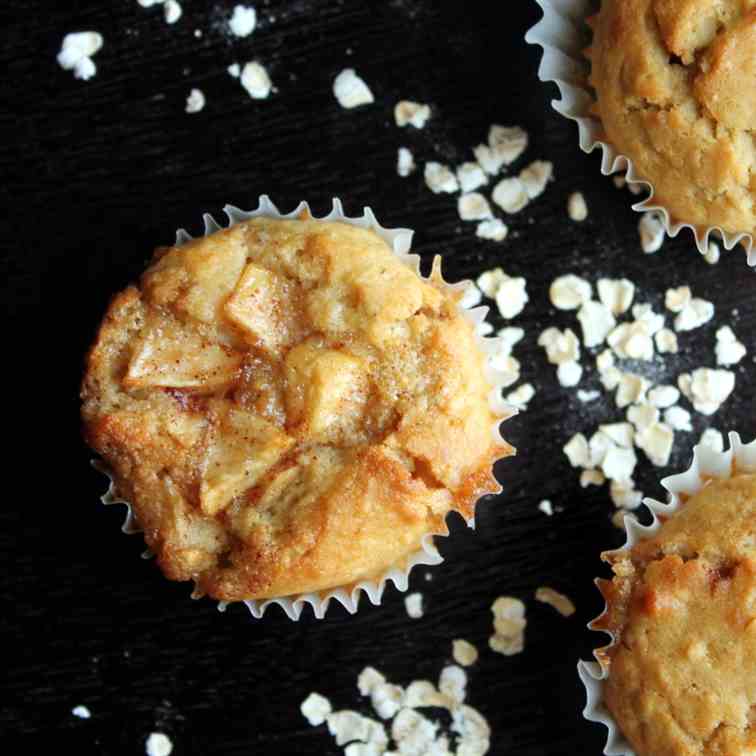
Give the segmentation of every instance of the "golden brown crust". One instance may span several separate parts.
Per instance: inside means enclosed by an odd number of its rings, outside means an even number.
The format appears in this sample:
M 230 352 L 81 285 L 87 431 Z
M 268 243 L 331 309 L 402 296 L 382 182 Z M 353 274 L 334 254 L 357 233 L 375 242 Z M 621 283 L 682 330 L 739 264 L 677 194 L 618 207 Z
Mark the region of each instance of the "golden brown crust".
M 85 436 L 111 467 L 118 490 L 130 502 L 163 571 L 170 579 L 195 580 L 199 591 L 223 600 L 280 596 L 344 585 L 380 574 L 418 548 L 424 534 L 444 531 L 444 516 L 454 508 L 469 517 L 479 494 L 496 488 L 491 463 L 512 450 L 495 443 L 483 362 L 471 325 L 459 314 L 454 297 L 436 282 L 423 282 L 373 233 L 336 223 L 256 219 L 178 248 L 159 249 L 139 288 L 131 287 L 113 299 L 89 355 L 82 390 Z
M 731 232 L 756 233 L 756 2 L 752 0 L 603 0 L 600 13 L 594 20 L 594 39 L 590 54 L 592 66 L 591 81 L 597 94 L 596 110 L 610 143 L 621 153 L 631 158 L 639 176 L 654 185 L 656 202 L 668 209 L 674 220 L 702 227 L 717 225 Z
M 653 538 L 640 541 L 630 550 L 606 555 L 616 573 L 613 580 L 602 585 L 608 612 L 595 626 L 612 631 L 615 641 L 604 653 L 602 660 L 610 672 L 605 686 L 605 704 L 639 756 L 691 756 L 698 754 L 741 756 L 756 749 L 756 475 L 740 475 L 730 479 L 712 481 L 661 527 Z

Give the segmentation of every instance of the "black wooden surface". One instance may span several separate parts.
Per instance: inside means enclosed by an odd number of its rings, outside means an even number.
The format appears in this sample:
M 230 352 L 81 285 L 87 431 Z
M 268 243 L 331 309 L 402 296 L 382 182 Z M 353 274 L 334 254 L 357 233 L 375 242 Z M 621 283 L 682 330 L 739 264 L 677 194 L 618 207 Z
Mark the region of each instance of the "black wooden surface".
M 159 729 L 172 736 L 176 754 L 338 754 L 325 728 L 311 729 L 298 713 L 299 701 L 315 689 L 343 708 L 360 708 L 355 675 L 370 663 L 399 683 L 436 677 L 449 658 L 452 638 L 466 638 L 481 648 L 481 660 L 470 672 L 469 698 L 494 727 L 492 754 L 600 754 L 605 733 L 581 719 L 583 696 L 574 667 L 601 640 L 583 627 L 601 606 L 591 579 L 602 571 L 598 552 L 623 540 L 609 522 L 612 506 L 604 489 L 582 490 L 560 449 L 572 433 L 615 418 L 609 398 L 587 407 L 560 387 L 535 340 L 545 326 L 574 324 L 573 317 L 549 309 L 548 284 L 559 273 L 628 276 L 659 309 L 665 288 L 686 283 L 717 304 L 717 324 L 731 322 L 750 347 L 753 322 L 752 281 L 741 253 L 726 254 L 717 268 L 706 265 L 686 234 L 652 257 L 641 254 L 630 196 L 599 175 L 599 157 L 582 155 L 574 128 L 548 108 L 554 91 L 536 80 L 539 52 L 524 45 L 523 34 L 540 16 L 534 2 L 445 3 L 427 1 L 258 2 L 259 29 L 247 40 L 230 40 L 218 29 L 233 2 L 184 2 L 184 18 L 173 28 L 132 0 L 56 2 L 10 0 L 0 13 L 4 102 L 0 123 L 0 197 L 7 211 L 2 237 L 7 379 L 11 451 L 0 515 L 4 653 L 0 732 L 7 747 L 43 745 L 64 753 L 142 754 L 146 734 Z M 496 468 L 506 493 L 480 504 L 475 534 L 454 523 L 453 538 L 440 544 L 447 560 L 427 583 L 420 569 L 411 584 L 426 595 L 426 616 L 415 622 L 406 617 L 402 595 L 390 587 L 380 608 L 365 603 L 354 618 L 335 607 L 324 621 L 291 622 L 275 609 L 257 622 L 240 605 L 221 615 L 210 601 L 190 602 L 188 586 L 162 580 L 153 563 L 141 559 L 142 539 L 121 534 L 122 510 L 98 503 L 104 484 L 78 434 L 78 386 L 82 357 L 110 295 L 139 274 L 155 245 L 170 243 L 179 225 L 199 232 L 202 211 L 218 212 L 226 202 L 249 208 L 265 192 L 287 210 L 306 197 L 322 212 L 337 195 L 353 213 L 369 203 L 385 224 L 416 228 L 415 246 L 426 262 L 440 252 L 451 280 L 469 277 L 496 265 L 527 278 L 531 302 L 517 322 L 529 335 L 515 352 L 539 393 L 528 411 L 505 426 L 520 455 Z M 398 145 L 410 146 L 418 159 L 460 163 L 485 136 L 490 123 L 519 124 L 532 136 L 527 158 L 553 160 L 557 177 L 544 196 L 510 221 L 512 236 L 502 245 L 475 240 L 473 227 L 458 220 L 453 197 L 431 195 L 418 175 L 401 180 L 394 169 Z M 491 601 L 506 593 L 529 603 L 525 653 L 509 659 L 487 651 Z M 54 63 L 64 33 L 93 28 L 106 36 L 95 80 L 80 83 Z M 648 368 L 656 380 L 673 380 L 683 368 L 713 363 L 714 323 L 685 338 L 681 355 Z M 753 375 L 750 356 L 739 371 L 736 396 L 711 422 L 751 436 Z M 253 102 L 226 73 L 227 64 L 255 59 L 267 64 L 279 92 L 265 102 Z M 347 65 L 355 66 L 374 90 L 376 104 L 350 112 L 340 109 L 331 93 L 332 78 Z M 403 97 L 433 104 L 434 118 L 423 132 L 394 127 L 392 105 Z M 579 613 L 569 621 L 531 600 L 534 589 L 546 583 L 574 597 Z M 572 190 L 584 191 L 592 214 L 584 224 L 569 223 L 564 207 Z M 193 85 L 206 91 L 208 106 L 198 116 L 184 114 L 184 99 Z M 643 463 L 638 480 L 647 494 L 660 495 L 659 471 Z M 694 435 L 679 435 L 671 470 L 687 462 Z M 87 704 L 94 718 L 82 722 L 69 714 L 76 704 Z M 536 508 L 547 497 L 560 511 L 549 519 Z M 592 371 L 582 387 L 596 387 Z

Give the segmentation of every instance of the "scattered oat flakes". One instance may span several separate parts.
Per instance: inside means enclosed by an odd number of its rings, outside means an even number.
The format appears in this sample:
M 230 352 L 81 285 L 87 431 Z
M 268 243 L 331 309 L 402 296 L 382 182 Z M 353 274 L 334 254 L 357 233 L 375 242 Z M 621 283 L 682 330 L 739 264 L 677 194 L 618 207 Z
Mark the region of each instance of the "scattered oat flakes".
M 407 595 L 405 598 L 405 608 L 408 616 L 413 619 L 417 619 L 422 618 L 424 613 L 423 606 L 423 595 L 418 592 Z
M 572 361 L 561 363 L 557 369 L 557 378 L 560 385 L 567 388 L 577 386 L 582 378 L 582 367 L 578 362 Z
M 563 448 L 563 451 L 568 458 L 572 467 L 579 468 L 586 468 L 590 467 L 591 457 L 588 442 L 583 433 L 576 433 Z
M 266 99 L 270 94 L 272 90 L 272 83 L 267 71 L 259 62 L 248 62 L 242 69 L 240 77 L 240 82 L 249 95 L 254 99 Z
M 703 299 L 693 298 L 675 318 L 674 325 L 676 331 L 689 331 L 698 328 L 713 319 L 715 311 L 714 304 Z
M 347 109 L 351 109 L 359 106 L 373 103 L 374 99 L 373 95 L 367 84 L 358 76 L 353 68 L 346 68 L 339 73 L 336 77 L 333 84 L 333 93 L 341 107 Z
M 422 129 L 431 115 L 431 110 L 428 105 L 406 100 L 402 100 L 395 105 L 394 112 L 395 123 L 399 127 L 410 125 L 418 129 Z
M 458 212 L 461 219 L 466 221 L 490 219 L 492 215 L 489 203 L 483 195 L 477 192 L 470 193 L 461 195 L 458 199 Z
M 662 467 L 668 465 L 674 442 L 674 432 L 672 428 L 664 423 L 657 422 L 639 432 L 636 436 L 635 441 L 637 446 L 644 451 L 649 460 L 656 466 Z
M 680 392 L 675 386 L 669 385 L 659 385 L 648 391 L 648 401 L 654 406 L 658 408 L 663 409 L 670 407 L 678 402 L 680 398 Z
M 206 101 L 204 93 L 200 89 L 194 88 L 190 92 L 188 98 L 187 96 L 185 111 L 189 114 L 199 113 L 205 107 Z
M 689 397 L 696 411 L 705 415 L 713 415 L 730 395 L 734 389 L 735 383 L 735 374 L 731 371 L 706 368 L 699 368 L 689 376 L 690 384 L 685 379 L 683 374 L 678 378 L 681 391 Z
M 147 756 L 169 756 L 173 750 L 173 744 L 169 737 L 163 733 L 151 733 L 147 738 L 145 747 Z
M 569 218 L 576 222 L 581 222 L 586 220 L 588 216 L 588 208 L 584 196 L 581 192 L 574 192 L 569 195 L 567 205 L 567 210 Z
M 649 402 L 642 402 L 637 404 L 633 404 L 628 407 L 626 414 L 627 420 L 634 425 L 636 431 L 639 432 L 659 421 L 660 417 L 660 411 L 658 407 Z
M 584 304 L 592 299 L 593 292 L 591 284 L 584 279 L 572 274 L 568 274 L 559 277 L 553 281 L 550 287 L 549 294 L 551 304 L 559 310 L 576 310 Z
M 549 587 L 539 587 L 535 593 L 535 599 L 540 602 L 545 603 L 551 606 L 564 617 L 570 617 L 575 613 L 576 609 L 574 603 L 565 595 Z
M 682 286 L 674 289 L 668 289 L 665 294 L 665 307 L 670 311 L 674 313 L 681 313 L 690 303 L 692 299 L 692 292 L 689 286 Z
M 454 193 L 458 191 L 459 187 L 456 176 L 447 166 L 437 162 L 432 161 L 425 164 L 424 174 L 425 182 L 429 189 L 435 194 L 442 193 Z
M 613 446 L 607 451 L 601 465 L 601 469 L 607 479 L 614 481 L 625 481 L 631 479 L 637 462 L 636 454 L 632 448 L 624 448 Z
M 474 149 L 476 160 L 489 175 L 496 175 L 503 165 L 509 165 L 519 158 L 528 146 L 528 134 L 519 127 L 506 127 L 494 125 L 489 128 L 488 145 L 480 145 Z
M 477 662 L 479 655 L 477 649 L 474 645 L 463 639 L 455 639 L 452 643 L 452 655 L 454 660 L 463 667 L 468 667 L 473 665 Z
M 404 696 L 404 690 L 399 686 L 384 682 L 373 686 L 370 692 L 371 703 L 374 710 L 381 719 L 390 719 L 394 717 L 401 707 Z
M 234 36 L 242 38 L 249 36 L 254 31 L 257 21 L 256 11 L 254 7 L 241 5 L 236 5 L 229 21 L 229 29 Z
M 386 682 L 386 678 L 379 671 L 372 667 L 369 666 L 364 668 L 358 677 L 357 684 L 359 692 L 363 696 L 369 696 L 375 686 Z
M 401 146 L 398 150 L 397 167 L 397 172 L 400 177 L 406 177 L 415 171 L 416 167 L 413 155 L 409 149 Z
M 571 329 L 566 329 L 563 332 L 553 326 L 541 333 L 537 344 L 546 350 L 547 358 L 550 364 L 559 365 L 566 362 L 578 361 L 580 357 L 580 343 L 577 337 Z
M 665 237 L 665 230 L 660 216 L 653 212 L 646 212 L 641 217 L 638 227 L 642 250 L 647 254 L 651 254 L 657 252 L 663 244 Z
M 617 407 L 622 409 L 632 404 L 640 403 L 644 401 L 646 393 L 651 386 L 650 382 L 642 376 L 629 373 L 621 373 L 620 380 L 617 389 L 615 400 Z
M 57 57 L 58 64 L 65 70 L 73 70 L 75 78 L 82 80 L 88 80 L 94 76 L 97 70 L 92 58 L 102 47 L 104 41 L 102 35 L 93 31 L 86 31 L 68 34 L 64 37 L 61 49 Z
M 330 734 L 335 737 L 337 745 L 342 746 L 353 741 L 358 741 L 364 743 L 374 743 L 382 745 L 384 749 L 388 742 L 384 726 L 380 723 L 361 715 L 357 712 L 346 710 L 340 710 L 327 715 L 326 721 Z
M 83 719 L 91 719 L 91 712 L 88 707 L 82 705 L 78 705 L 72 709 L 72 715 L 78 718 Z
M 318 726 L 324 723 L 329 715 L 332 713 L 332 706 L 329 700 L 317 693 L 312 692 L 303 702 L 300 707 L 300 711 L 311 726 Z
M 700 445 L 709 447 L 715 451 L 721 453 L 724 449 L 724 438 L 721 432 L 713 428 L 707 428 L 702 434 L 699 441 Z
M 617 422 L 619 423 L 604 424 L 599 427 L 599 431 L 607 436 L 616 445 L 626 448 L 632 448 L 633 444 L 634 432 L 633 426 L 628 422 Z
M 500 287 L 508 277 L 501 268 L 497 268 L 486 271 L 479 276 L 476 282 L 477 286 L 485 296 L 491 299 L 495 299 L 497 293 Z

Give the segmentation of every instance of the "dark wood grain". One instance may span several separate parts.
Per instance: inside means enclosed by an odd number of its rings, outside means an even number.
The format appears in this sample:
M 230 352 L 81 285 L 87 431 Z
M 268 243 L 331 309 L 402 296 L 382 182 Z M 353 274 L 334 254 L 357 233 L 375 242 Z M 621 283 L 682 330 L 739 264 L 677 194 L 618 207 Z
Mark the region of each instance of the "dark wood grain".
M 579 152 L 575 128 L 548 108 L 555 91 L 536 80 L 539 52 L 524 45 L 523 34 L 540 15 L 534 3 L 437 3 L 429 1 L 257 2 L 261 25 L 250 39 L 231 41 L 217 29 L 232 2 L 186 2 L 184 19 L 173 28 L 132 1 L 58 3 L 10 0 L 1 12 L 5 105 L 0 120 L 0 198 L 8 210 L 2 233 L 5 330 L 13 358 L 6 358 L 12 451 L 0 515 L 4 653 L 0 731 L 7 746 L 41 746 L 63 752 L 111 754 L 142 753 L 144 737 L 155 728 L 170 733 L 177 754 L 339 753 L 324 728 L 310 729 L 297 711 L 311 689 L 325 693 L 338 707 L 360 707 L 354 679 L 364 665 L 374 664 L 396 682 L 436 677 L 449 657 L 452 638 L 467 638 L 483 651 L 471 674 L 470 701 L 492 722 L 493 755 L 600 754 L 605 733 L 582 720 L 583 695 L 574 668 L 601 640 L 583 627 L 601 606 L 591 580 L 602 571 L 598 552 L 623 540 L 609 522 L 612 507 L 604 490 L 582 490 L 560 449 L 570 435 L 611 417 L 609 399 L 586 406 L 560 387 L 534 340 L 543 327 L 574 321 L 549 309 L 547 287 L 559 272 L 629 277 L 658 309 L 666 287 L 687 283 L 716 304 L 719 324 L 735 320 L 738 334 L 753 349 L 753 280 L 740 253 L 727 254 L 716 268 L 705 265 L 685 233 L 654 257 L 641 254 L 630 196 L 599 175 L 599 158 Z M 506 492 L 480 504 L 476 533 L 454 523 L 453 537 L 440 544 L 447 560 L 427 583 L 420 569 L 411 584 L 426 595 L 426 617 L 411 622 L 398 592 L 388 588 L 381 607 L 364 606 L 354 618 L 335 608 L 326 620 L 291 623 L 275 610 L 256 622 L 239 606 L 221 615 L 210 601 L 190 602 L 188 586 L 167 583 L 141 554 L 141 539 L 120 534 L 122 511 L 98 503 L 103 484 L 78 436 L 78 385 L 82 357 L 110 295 L 140 273 L 154 246 L 171 242 L 177 226 L 199 231 L 202 211 L 218 212 L 225 202 L 249 208 L 265 192 L 287 210 L 306 197 L 321 212 L 339 195 L 350 212 L 371 204 L 384 224 L 416 228 L 415 244 L 426 264 L 439 252 L 451 280 L 471 276 L 496 265 L 527 278 L 531 302 L 517 322 L 529 335 L 516 353 L 539 392 L 529 411 L 507 424 L 506 433 L 520 453 L 496 468 Z M 410 146 L 419 160 L 462 162 L 494 122 L 523 125 L 532 136 L 528 158 L 554 160 L 557 178 L 541 199 L 511 220 L 511 238 L 501 245 L 481 241 L 457 217 L 454 198 L 430 194 L 419 176 L 399 180 L 394 169 L 398 145 Z M 518 595 L 528 602 L 527 650 L 510 660 L 487 651 L 491 601 L 500 594 Z M 96 28 L 106 36 L 95 80 L 78 83 L 53 60 L 66 31 Z M 258 58 L 269 66 L 278 91 L 268 102 L 253 102 L 226 73 L 227 64 Z M 340 109 L 331 95 L 331 79 L 346 65 L 354 65 L 376 93 L 376 105 L 349 112 Z M 753 436 L 751 357 L 738 372 L 737 394 L 712 421 Z M 687 339 L 682 353 L 651 370 L 672 380 L 684 368 L 712 363 L 714 323 Z M 402 97 L 433 103 L 434 118 L 422 133 L 393 126 L 392 105 Z M 578 614 L 568 621 L 532 600 L 532 594 L 543 583 L 565 591 L 577 601 Z M 586 194 L 591 216 L 580 226 L 567 221 L 565 199 L 577 188 Z M 208 107 L 197 116 L 184 114 L 184 99 L 193 85 L 205 89 Z M 644 463 L 638 480 L 646 493 L 659 496 L 659 471 Z M 680 436 L 670 471 L 686 463 L 695 435 Z M 89 722 L 71 718 L 70 708 L 84 702 L 94 713 Z M 536 507 L 546 497 L 559 511 L 548 519 Z

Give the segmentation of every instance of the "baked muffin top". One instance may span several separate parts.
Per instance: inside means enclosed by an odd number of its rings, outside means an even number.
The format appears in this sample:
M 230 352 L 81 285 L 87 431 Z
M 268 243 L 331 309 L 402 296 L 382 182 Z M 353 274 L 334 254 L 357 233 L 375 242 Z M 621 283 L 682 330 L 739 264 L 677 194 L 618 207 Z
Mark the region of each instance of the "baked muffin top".
M 696 754 L 739 756 L 756 752 L 756 475 L 743 475 L 726 480 L 713 480 L 664 523 L 653 539 L 639 541 L 632 549 L 605 555 L 616 573 L 612 581 L 600 583 L 607 602 L 607 612 L 594 626 L 612 631 L 616 641 L 602 652 L 601 660 L 609 672 L 605 685 L 605 704 L 639 756 L 692 756 Z
M 655 201 L 669 210 L 674 220 L 704 227 L 717 225 L 730 232 L 756 233 L 756 0 L 603 0 L 599 14 L 593 19 L 594 39 L 589 55 L 592 61 L 591 83 L 597 94 L 595 110 L 602 122 L 608 141 L 633 161 L 639 176 L 655 186 Z
M 377 234 L 344 223 L 257 218 L 178 247 L 158 249 L 139 286 L 129 287 L 112 300 L 87 361 L 82 393 L 86 440 L 110 465 L 118 492 L 129 501 L 164 574 L 175 580 L 195 579 L 198 593 L 225 600 L 275 597 L 339 586 L 377 576 L 418 548 L 424 534 L 443 531 L 445 514 L 454 509 L 469 517 L 480 493 L 499 489 L 491 472 L 492 462 L 512 450 L 496 442 L 483 356 L 471 326 L 437 272 L 426 282 L 401 262 Z

